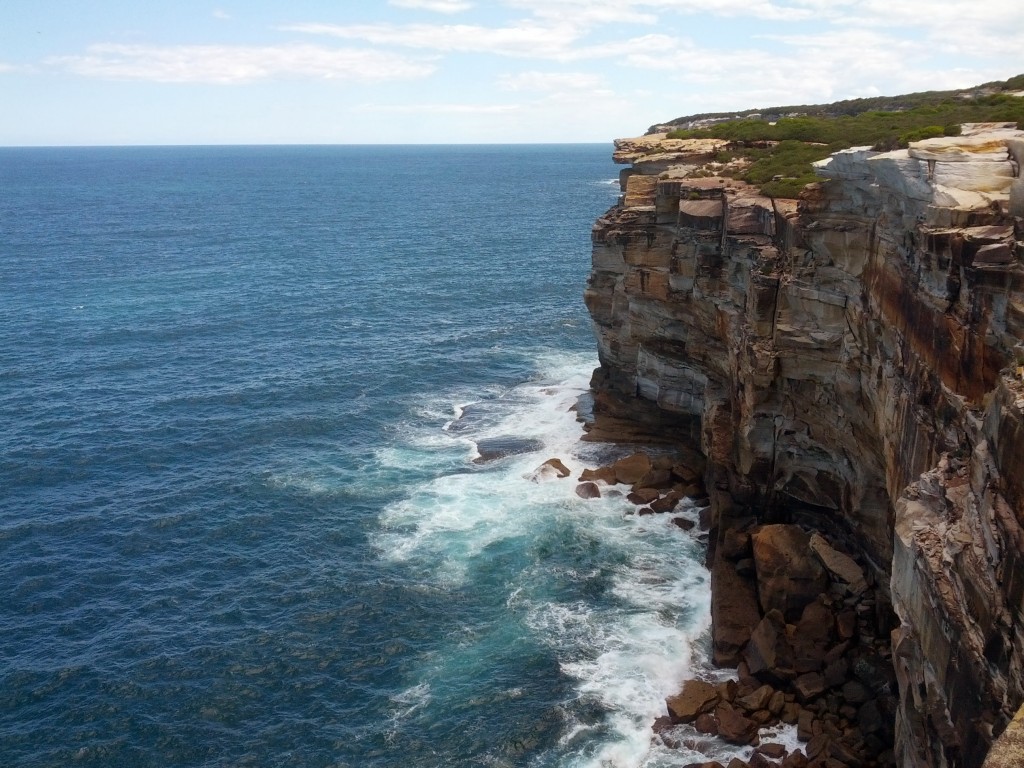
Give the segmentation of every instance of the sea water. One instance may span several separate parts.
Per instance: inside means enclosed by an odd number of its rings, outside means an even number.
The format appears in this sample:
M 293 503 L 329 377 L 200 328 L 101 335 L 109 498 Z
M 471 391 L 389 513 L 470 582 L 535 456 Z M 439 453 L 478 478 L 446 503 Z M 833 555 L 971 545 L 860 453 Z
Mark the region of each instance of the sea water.
M 585 501 L 574 494 L 575 481 L 536 476 L 542 462 L 557 456 L 576 474 L 608 457 L 600 446 L 583 444 L 574 406 L 596 364 L 595 342 L 582 300 L 592 220 L 617 200 L 618 184 L 608 145 L 432 147 L 245 147 L 0 149 L 0 764 L 7 766 L 675 766 L 706 757 L 698 751 L 652 745 L 650 725 L 678 684 L 706 658 L 709 590 L 701 542 L 662 516 L 639 517 L 620 495 Z M 511 437 L 525 451 L 479 463 L 478 442 Z

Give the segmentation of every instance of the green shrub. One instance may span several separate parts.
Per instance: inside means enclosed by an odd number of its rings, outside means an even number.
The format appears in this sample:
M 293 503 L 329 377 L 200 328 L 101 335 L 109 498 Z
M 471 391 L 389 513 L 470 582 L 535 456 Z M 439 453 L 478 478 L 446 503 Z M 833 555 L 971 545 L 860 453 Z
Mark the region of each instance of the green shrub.
M 806 185 L 820 180 L 813 175 L 794 178 L 782 179 L 767 182 L 760 186 L 761 193 L 769 197 L 788 199 L 797 199 Z
M 741 156 L 752 161 L 748 167 L 732 175 L 759 186 L 764 194 L 779 197 L 796 197 L 804 184 L 815 180 L 810 164 L 838 150 L 854 146 L 868 146 L 878 151 L 890 151 L 927 138 L 960 135 L 960 124 L 967 122 L 1015 122 L 1020 129 L 1024 124 L 1024 98 L 997 93 L 975 98 L 961 98 L 961 92 L 928 92 L 898 97 L 882 97 L 846 101 L 827 105 L 767 109 L 764 114 L 806 112 L 802 116 L 784 117 L 771 121 L 747 116 L 715 124 L 705 129 L 675 130 L 668 134 L 672 138 L 718 138 L 734 142 L 732 146 L 716 154 L 716 161 L 723 163 Z M 1024 74 L 989 86 L 1006 90 L 1024 90 Z M 779 142 L 775 147 L 752 146 L 763 142 Z
M 907 147 L 910 142 L 914 142 L 932 138 L 941 137 L 945 135 L 944 126 L 932 125 L 910 131 L 899 136 L 898 143 L 901 148 Z

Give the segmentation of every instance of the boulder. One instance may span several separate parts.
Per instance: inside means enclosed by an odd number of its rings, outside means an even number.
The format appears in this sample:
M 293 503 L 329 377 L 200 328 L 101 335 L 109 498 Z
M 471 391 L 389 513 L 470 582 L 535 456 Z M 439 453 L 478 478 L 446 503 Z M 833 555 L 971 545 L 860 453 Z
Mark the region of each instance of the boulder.
M 819 533 L 813 533 L 810 538 L 809 544 L 811 549 L 818 557 L 823 565 L 835 578 L 844 583 L 852 594 L 859 595 L 867 589 L 867 584 L 864 578 L 864 573 L 860 566 L 850 556 L 836 550 Z
M 732 563 L 720 557 L 716 557 L 712 567 L 711 580 L 713 662 L 719 666 L 734 667 L 740 662 L 742 650 L 751 638 L 751 634 L 761 618 L 754 584 L 737 573 Z
M 854 637 L 856 630 L 856 613 L 850 609 L 839 613 L 836 617 L 836 627 L 839 638 L 843 640 L 847 640 Z
M 616 461 L 612 466 L 615 473 L 616 482 L 629 485 L 637 483 L 652 467 L 650 457 L 645 453 L 640 452 Z
M 654 733 L 659 734 L 671 729 L 673 725 L 671 718 L 668 716 L 659 716 L 653 721 L 651 728 Z
M 763 526 L 752 535 L 753 552 L 757 574 L 758 592 L 762 610 L 766 613 L 774 609 L 779 609 L 790 623 L 798 620 L 804 608 L 826 590 L 828 579 L 825 569 L 810 549 L 810 536 L 797 526 L 785 524 Z
M 553 479 L 563 479 L 570 476 L 571 472 L 559 458 L 551 458 L 546 461 L 540 466 L 530 475 L 530 479 L 535 482 L 542 482 Z
M 823 734 L 819 734 L 814 736 L 809 740 L 805 749 L 809 759 L 813 761 L 820 755 L 827 754 L 826 751 L 829 745 L 831 738 Z
M 738 560 L 750 557 L 752 552 L 751 547 L 751 538 L 748 532 L 730 528 L 723 533 L 719 544 L 721 556 L 731 560 Z
M 601 492 L 599 486 L 594 482 L 588 481 L 578 483 L 575 490 L 576 495 L 584 499 L 592 499 L 601 497 Z
M 720 697 L 715 686 L 704 681 L 691 679 L 684 682 L 682 689 L 679 693 L 666 699 L 666 706 L 673 723 L 691 723 L 702 713 L 710 712 L 719 701 Z
M 857 705 L 862 704 L 868 701 L 871 695 L 867 688 L 861 682 L 854 680 L 850 680 L 843 685 L 842 690 L 843 697 L 848 703 Z
M 735 680 L 729 679 L 717 684 L 716 688 L 722 701 L 732 703 L 739 694 L 739 683 Z
M 792 679 L 792 653 L 786 633 L 786 627 L 781 611 L 773 610 L 763 617 L 750 636 L 750 640 L 744 652 L 744 657 L 751 674 L 759 677 L 766 676 L 776 679 Z
M 649 504 L 659 498 L 659 492 L 654 489 L 643 488 L 629 493 L 626 498 L 631 503 L 638 505 L 644 505 Z
M 841 658 L 833 661 L 826 665 L 823 671 L 823 676 L 827 687 L 832 688 L 842 685 L 846 680 L 849 673 L 849 665 L 845 658 Z
M 749 714 L 750 719 L 757 723 L 759 727 L 765 727 L 772 724 L 778 720 L 766 709 L 761 709 Z
M 775 691 L 771 686 L 763 685 L 748 695 L 740 697 L 736 699 L 736 704 L 748 712 L 755 712 L 759 710 L 767 709 L 770 702 Z
M 758 726 L 756 722 L 744 716 L 741 712 L 730 705 L 722 703 L 716 708 L 715 715 L 718 721 L 719 737 L 730 743 L 738 745 L 749 745 L 756 740 L 758 732 Z
M 694 728 L 700 733 L 707 735 L 718 735 L 718 724 L 713 714 L 709 713 L 701 713 L 695 720 L 693 724 Z
M 571 472 L 559 458 L 550 458 L 541 466 L 547 466 L 553 468 L 556 472 L 559 478 L 565 478 L 570 476 Z
M 584 482 L 589 481 L 603 482 L 610 485 L 616 483 L 616 474 L 614 468 L 610 466 L 606 466 L 595 469 L 586 468 L 582 471 L 579 479 Z
M 797 672 L 801 673 L 821 670 L 824 665 L 824 659 L 834 638 L 834 617 L 832 611 L 819 600 L 806 605 L 799 621 L 790 633 L 793 650 L 794 666 Z
M 787 702 L 783 707 L 780 718 L 783 722 L 789 725 L 796 725 L 798 722 L 801 710 L 800 706 L 794 702 Z
M 639 488 L 653 488 L 661 490 L 667 489 L 672 487 L 675 481 L 670 471 L 666 469 L 660 469 L 652 468 L 639 479 L 634 485 Z
M 832 740 L 829 744 L 826 751 L 829 757 L 832 758 L 848 768 L 861 768 L 863 763 L 856 749 L 840 740 Z
M 815 720 L 814 713 L 807 709 L 801 709 L 797 721 L 797 736 L 800 741 L 805 742 L 809 741 L 814 736 L 814 724 Z
M 847 640 L 844 640 L 829 650 L 825 657 L 824 661 L 826 665 L 830 664 L 835 661 L 845 658 L 852 645 L 851 641 Z
M 681 495 L 674 492 L 670 492 L 664 496 L 655 500 L 650 504 L 652 509 L 657 513 L 665 513 L 673 511 L 678 505 L 681 499 Z
M 862 733 L 867 734 L 875 733 L 882 730 L 883 726 L 883 720 L 880 710 L 876 701 L 872 699 L 862 704 L 857 713 L 857 723 Z
M 763 743 L 755 751 L 755 753 L 763 755 L 771 759 L 776 760 L 782 759 L 786 756 L 787 750 L 783 744 L 775 743 Z
M 685 531 L 690 531 L 695 527 L 695 523 L 691 520 L 684 518 L 680 517 L 672 518 L 672 523 L 678 527 Z
M 677 459 L 668 455 L 660 455 L 652 458 L 652 468 L 659 470 L 671 470 Z
M 701 475 L 699 471 L 687 464 L 677 463 L 671 467 L 672 474 L 679 480 L 686 484 L 690 484 L 699 483 L 701 479 Z
M 793 686 L 798 698 L 802 703 L 806 703 L 821 695 L 826 689 L 824 677 L 819 673 L 815 672 L 811 672 L 800 675 L 793 683 Z

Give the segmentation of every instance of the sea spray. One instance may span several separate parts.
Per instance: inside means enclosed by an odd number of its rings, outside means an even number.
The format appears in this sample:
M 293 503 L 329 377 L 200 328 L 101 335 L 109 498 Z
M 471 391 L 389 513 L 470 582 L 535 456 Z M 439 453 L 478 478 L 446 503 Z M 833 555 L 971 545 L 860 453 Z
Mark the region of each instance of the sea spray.
M 451 403 L 456 415 L 430 436 L 414 430 L 399 453 L 382 457 L 386 464 L 402 463 L 419 472 L 433 459 L 445 469 L 381 513 L 381 531 L 374 541 L 382 557 L 412 570 L 423 583 L 454 591 L 468 589 L 487 607 L 485 619 L 450 627 L 450 641 L 433 648 L 410 683 L 395 699 L 396 711 L 413 717 L 428 704 L 440 712 L 461 706 L 460 697 L 490 703 L 526 695 L 518 685 L 494 685 L 489 660 L 513 652 L 517 645 L 540 657 L 557 666 L 556 692 L 544 732 L 517 757 L 537 766 L 608 766 L 681 765 L 700 753 L 652 746 L 651 722 L 664 711 L 664 700 L 703 659 L 709 625 L 709 585 L 701 543 L 670 522 L 680 514 L 696 519 L 696 510 L 685 501 L 675 515 L 638 516 L 620 488 L 607 489 L 603 499 L 583 500 L 574 493 L 576 480 L 552 478 L 536 471 L 549 457 L 563 460 L 573 477 L 609 449 L 579 442 L 583 431 L 573 407 L 585 388 L 592 364 L 587 359 L 538 360 L 538 368 L 547 374 L 481 400 Z M 533 441 L 543 447 L 474 465 L 475 442 L 501 436 Z M 499 744 L 487 753 L 495 760 L 507 759 L 509 746 Z M 444 686 L 462 676 L 465 687 Z

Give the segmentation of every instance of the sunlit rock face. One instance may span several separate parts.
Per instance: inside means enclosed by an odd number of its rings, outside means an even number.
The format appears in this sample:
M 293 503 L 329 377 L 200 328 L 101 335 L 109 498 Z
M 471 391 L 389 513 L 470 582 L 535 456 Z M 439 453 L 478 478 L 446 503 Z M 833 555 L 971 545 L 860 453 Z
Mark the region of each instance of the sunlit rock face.
M 898 620 L 892 647 L 901 705 L 897 718 L 897 765 L 918 767 L 977 766 L 1024 699 L 1024 370 L 1024 227 L 1024 188 L 1020 179 L 1024 134 L 1011 125 L 966 125 L 961 136 L 926 140 L 892 153 L 848 149 L 816 165 L 822 181 L 807 188 L 800 201 L 773 200 L 730 178 L 685 178 L 686 169 L 703 163 L 715 147 L 659 144 L 659 136 L 618 143 L 617 160 L 633 166 L 623 173 L 623 201 L 596 222 L 593 232 L 593 268 L 585 297 L 595 325 L 601 364 L 593 379 L 597 434 L 610 438 L 621 425 L 697 447 L 708 459 L 705 479 L 720 532 L 739 516 L 804 524 L 846 541 L 889 595 Z

